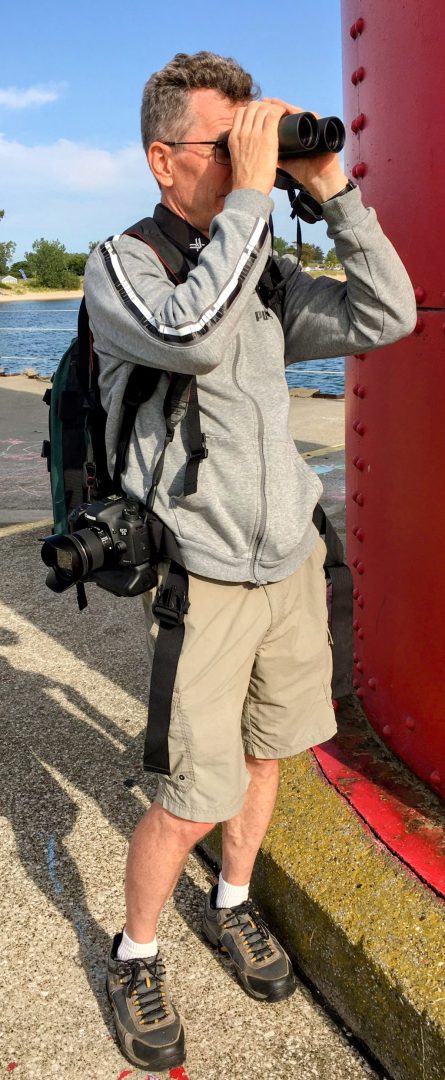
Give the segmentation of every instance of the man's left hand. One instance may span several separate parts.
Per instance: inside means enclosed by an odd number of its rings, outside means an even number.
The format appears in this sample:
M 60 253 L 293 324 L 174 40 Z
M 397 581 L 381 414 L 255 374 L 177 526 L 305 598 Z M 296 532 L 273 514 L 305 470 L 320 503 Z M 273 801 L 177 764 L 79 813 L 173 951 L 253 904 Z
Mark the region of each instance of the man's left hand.
M 310 194 L 320 203 L 324 202 L 334 196 L 344 188 L 348 182 L 348 178 L 344 173 L 337 153 L 327 153 L 312 156 L 308 155 L 297 159 L 278 159 L 278 166 L 303 185 Z M 276 98 L 263 98 L 262 100 L 282 107 L 284 116 L 307 111 Z M 315 112 L 312 114 L 319 118 L 319 114 Z

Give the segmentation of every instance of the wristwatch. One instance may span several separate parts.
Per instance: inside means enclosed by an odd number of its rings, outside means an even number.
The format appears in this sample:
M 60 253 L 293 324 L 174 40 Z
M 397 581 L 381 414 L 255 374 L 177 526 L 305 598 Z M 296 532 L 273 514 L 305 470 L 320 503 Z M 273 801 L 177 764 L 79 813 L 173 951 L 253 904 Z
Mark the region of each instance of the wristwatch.
M 342 196 L 350 191 L 354 190 L 358 186 L 348 179 L 346 186 L 334 195 L 325 201 L 330 201 L 335 198 L 335 199 Z

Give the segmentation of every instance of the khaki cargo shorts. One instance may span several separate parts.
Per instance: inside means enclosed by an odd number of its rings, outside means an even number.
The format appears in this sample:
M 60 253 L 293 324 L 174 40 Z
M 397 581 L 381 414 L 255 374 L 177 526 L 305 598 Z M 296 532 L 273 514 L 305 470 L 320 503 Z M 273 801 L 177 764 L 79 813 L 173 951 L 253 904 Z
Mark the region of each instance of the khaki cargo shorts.
M 320 537 L 309 559 L 285 580 L 258 587 L 249 583 L 227 583 L 189 575 L 190 608 L 185 620 L 185 633 L 175 681 L 169 736 L 170 777 L 160 777 L 156 799 L 165 809 L 184 819 L 206 822 L 225 821 L 239 813 L 250 779 L 245 762 L 245 754 L 264 759 L 284 759 L 331 738 L 337 730 L 331 698 L 332 656 L 327 621 L 326 588 L 323 564 L 327 548 Z M 148 629 L 149 659 L 151 663 L 158 627 L 151 610 L 153 590 L 143 596 Z

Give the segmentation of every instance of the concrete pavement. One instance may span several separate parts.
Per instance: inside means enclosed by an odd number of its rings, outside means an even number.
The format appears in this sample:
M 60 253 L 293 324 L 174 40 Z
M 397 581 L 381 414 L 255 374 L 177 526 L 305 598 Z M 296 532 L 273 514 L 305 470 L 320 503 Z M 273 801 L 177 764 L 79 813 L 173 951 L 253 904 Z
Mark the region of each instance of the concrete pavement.
M 1 1036 L 4 1071 L 35 1080 L 54 1074 L 61 1080 L 90 1076 L 98 1080 L 123 1080 L 123 1076 L 148 1076 L 126 1064 L 115 1045 L 103 987 L 104 960 L 110 937 L 123 923 L 123 875 L 126 841 L 153 792 L 152 782 L 140 769 L 147 697 L 143 624 L 139 605 L 89 587 L 89 608 L 80 616 L 73 594 L 57 597 L 45 590 L 38 538 L 46 529 L 26 524 L 50 518 L 49 484 L 39 447 L 47 429 L 47 409 L 39 400 L 45 385 L 28 380 L 21 388 L 16 378 L 0 381 L 0 534 L 2 593 L 1 649 L 3 700 L 2 802 L 4 807 L 2 857 L 6 914 L 3 918 Z M 445 1017 L 443 985 L 445 930 L 444 906 L 365 830 L 359 818 L 322 777 L 310 753 L 285 764 L 278 806 L 257 867 L 254 889 L 271 923 L 278 929 L 304 975 L 319 987 L 345 1024 L 335 1023 L 302 981 L 293 999 L 276 1006 L 259 1005 L 246 997 L 223 962 L 202 941 L 199 918 L 209 873 L 193 855 L 163 916 L 159 933 L 176 1001 L 185 1019 L 189 1049 L 186 1067 L 173 1080 L 247 1080 L 258 1075 L 269 1080 L 353 1080 L 382 1076 L 403 1080 L 445 1080 Z M 344 511 L 342 450 L 343 434 L 343 402 L 291 398 L 291 425 L 299 446 L 324 473 L 325 505 L 341 519 Z M 348 1030 L 363 1038 L 384 1066 L 373 1067 L 352 1044 Z M 207 843 L 207 853 L 218 857 L 217 830 Z M 440 820 L 440 806 L 431 799 L 432 821 Z M 347 709 L 339 724 L 349 725 Z

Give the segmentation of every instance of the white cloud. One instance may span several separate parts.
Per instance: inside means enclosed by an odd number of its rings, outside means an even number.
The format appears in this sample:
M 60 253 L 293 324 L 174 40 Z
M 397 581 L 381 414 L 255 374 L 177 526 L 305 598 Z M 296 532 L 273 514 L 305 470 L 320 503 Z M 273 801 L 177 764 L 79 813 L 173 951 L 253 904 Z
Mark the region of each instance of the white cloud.
M 11 109 L 22 109 L 34 106 L 40 106 L 55 101 L 60 97 L 62 86 L 60 85 L 52 87 L 38 86 L 30 87 L 26 89 L 20 89 L 16 87 L 0 88 L 0 107 Z
M 52 191 L 59 193 L 99 193 L 108 194 L 146 188 L 149 175 L 142 148 L 137 143 L 115 151 L 110 151 L 63 139 L 46 146 L 28 146 L 8 139 L 0 134 L 0 172 L 4 179 L 2 186 L 2 200 L 6 200 L 5 185 L 12 191 L 20 189 L 31 197 L 42 190 L 48 194 Z
M 28 146 L 0 134 L 1 207 L 5 209 L 5 217 L 1 224 L 2 239 L 14 240 L 17 244 L 17 257 L 30 247 L 35 237 L 58 238 L 71 250 L 82 250 L 90 239 L 97 239 L 118 231 L 151 212 L 159 196 L 158 188 L 148 168 L 142 147 L 137 143 L 112 151 L 63 139 L 48 145 Z

